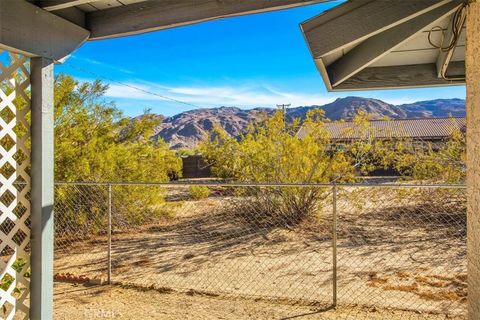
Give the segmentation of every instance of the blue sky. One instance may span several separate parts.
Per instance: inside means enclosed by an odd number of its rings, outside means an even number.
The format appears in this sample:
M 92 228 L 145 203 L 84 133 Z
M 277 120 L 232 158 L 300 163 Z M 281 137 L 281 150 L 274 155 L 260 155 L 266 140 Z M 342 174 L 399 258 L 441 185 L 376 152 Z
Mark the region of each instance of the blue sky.
M 440 98 L 465 98 L 465 87 L 447 87 L 427 89 L 413 89 L 332 93 L 328 93 L 314 64 L 298 26 L 302 22 L 337 4 L 330 2 L 305 7 L 268 13 L 219 20 L 156 32 L 122 38 L 89 42 L 85 44 L 70 57 L 65 64 L 56 66 L 56 71 L 70 74 L 81 80 L 92 80 L 100 76 L 111 86 L 106 96 L 129 116 L 141 114 L 147 107 L 153 112 L 169 116 L 198 107 L 236 106 L 241 108 L 272 107 L 280 103 L 290 103 L 294 106 L 329 103 L 339 97 L 351 95 L 376 98 L 396 104 Z M 187 104 L 176 103 L 148 93 L 120 85 L 116 81 L 186 102 Z

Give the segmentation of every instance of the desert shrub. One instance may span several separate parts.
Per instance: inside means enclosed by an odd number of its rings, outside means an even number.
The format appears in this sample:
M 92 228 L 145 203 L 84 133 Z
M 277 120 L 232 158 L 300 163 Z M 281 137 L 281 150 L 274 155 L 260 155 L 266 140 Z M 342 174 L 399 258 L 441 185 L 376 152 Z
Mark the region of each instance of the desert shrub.
M 162 186 L 134 185 L 119 185 L 112 187 L 112 203 L 114 219 L 117 229 L 145 224 L 154 221 L 163 216 L 167 216 L 170 214 L 164 210 L 167 203 L 165 200 L 165 190 Z
M 72 235 L 76 238 L 94 234 L 106 233 L 107 229 L 108 215 L 108 194 L 106 186 L 100 185 L 85 186 L 65 185 L 57 185 L 55 188 L 55 205 L 54 209 L 55 215 L 55 226 L 57 238 L 61 239 L 66 236 Z
M 397 148 L 393 163 L 395 167 L 402 175 L 405 180 L 418 180 L 432 182 L 455 183 L 464 183 L 466 175 L 466 140 L 465 133 L 458 130 L 452 130 L 450 137 L 445 141 L 435 143 L 429 142 L 404 144 Z
M 191 185 L 193 186 L 189 186 L 189 193 L 190 195 L 193 199 L 198 200 L 206 198 L 210 195 L 210 190 L 207 186 L 195 185 Z
M 342 182 L 354 180 L 355 169 L 344 150 L 331 148 L 330 137 L 324 126 L 324 113 L 320 110 L 316 110 L 307 115 L 305 124 L 311 128 L 306 136 L 301 139 L 297 134 L 299 123 L 298 119 L 292 123 L 286 122 L 283 112 L 276 112 L 271 118 L 267 117 L 260 123 L 250 125 L 247 132 L 238 139 L 230 137 L 218 127 L 214 129 L 209 140 L 200 146 L 200 150 L 212 167 L 212 171 L 221 178 L 247 182 L 290 183 L 324 183 L 334 181 Z M 325 189 L 314 187 L 280 187 L 256 188 L 249 188 L 248 204 L 255 214 L 267 217 L 276 223 L 292 225 L 299 222 L 306 216 L 313 213 L 320 204 Z
M 250 125 L 246 134 L 242 135 L 237 139 L 229 136 L 220 127 L 215 127 L 211 134 L 211 139 L 200 145 L 200 150 L 212 167 L 214 174 L 221 178 L 247 182 L 294 183 L 318 183 L 336 180 L 341 181 L 352 181 L 354 177 L 354 171 L 348 158 L 343 150 L 330 148 L 330 134 L 324 127 L 323 111 L 317 110 L 308 114 L 305 123 L 313 129 L 302 139 L 297 136 L 299 121 L 295 121 L 291 124 L 285 121 L 283 113 L 279 112 L 259 123 Z
M 155 141 L 150 138 L 161 119 L 157 116 L 147 113 L 134 119 L 125 117 L 113 104 L 105 100 L 104 95 L 108 87 L 99 81 L 80 83 L 68 76 L 62 75 L 55 78 L 55 181 L 92 181 L 169 181 L 169 172 L 181 172 L 181 161 L 174 151 L 169 150 L 168 145 L 162 140 Z M 90 185 L 83 187 L 65 186 L 57 187 L 56 202 L 56 215 L 61 228 L 76 228 L 95 233 L 105 231 L 108 196 L 107 187 L 103 185 L 95 186 Z M 155 214 L 154 206 L 163 202 L 163 192 L 147 192 L 142 186 L 114 189 L 114 203 L 119 204 L 116 212 L 117 218 L 132 223 L 141 223 L 148 219 L 148 215 Z M 63 231 L 57 228 L 57 232 Z

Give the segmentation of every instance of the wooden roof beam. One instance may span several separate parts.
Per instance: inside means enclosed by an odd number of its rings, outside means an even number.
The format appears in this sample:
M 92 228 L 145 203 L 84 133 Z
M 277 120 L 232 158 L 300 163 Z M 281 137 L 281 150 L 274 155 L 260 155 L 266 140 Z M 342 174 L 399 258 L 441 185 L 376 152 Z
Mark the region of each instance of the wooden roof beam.
M 327 67 L 327 71 L 332 87 L 336 87 L 341 83 L 383 57 L 412 38 L 423 30 L 437 21 L 449 16 L 460 6 L 460 2 L 450 2 L 446 4 L 414 18 L 395 27 L 391 28 L 368 39 L 350 51 L 343 57 L 336 61 L 331 65 Z
M 309 20 L 301 24 L 301 28 L 304 33 L 310 48 L 313 58 L 317 59 L 334 51 L 342 49 L 349 45 L 366 40 L 366 39 L 417 17 L 446 4 L 453 0 L 426 0 L 404 1 L 396 1 L 394 6 L 391 1 L 379 0 L 357 0 L 347 2 L 335 8 Z
M 216 19 L 283 9 L 324 2 L 328 0 L 244 0 L 240 1 L 222 0 L 165 0 L 159 1 L 149 0 L 142 2 L 88 13 L 86 19 L 87 26 L 91 32 L 91 39 L 98 39 L 116 37 L 141 33 L 170 28 Z
M 24 0 L 16 0 L 14 1 L 0 1 L 0 46 L 17 51 L 21 52 L 30 56 L 38 56 L 47 58 L 58 61 L 67 56 L 89 38 L 89 31 L 77 25 L 44 10 L 41 10 L 36 6 Z
M 90 3 L 97 1 L 98 0 L 41 0 L 37 1 L 38 6 L 42 7 L 42 9 L 49 11 L 53 11 L 70 8 L 79 5 Z
M 437 72 L 435 63 L 422 64 L 398 66 L 378 67 L 370 67 L 366 68 L 347 80 L 340 84 L 331 91 L 343 91 L 366 90 L 381 89 L 404 88 L 429 87 L 441 86 L 464 85 L 463 81 L 450 81 L 437 78 Z M 465 65 L 464 61 L 455 61 L 450 63 L 448 74 L 452 76 L 465 75 Z

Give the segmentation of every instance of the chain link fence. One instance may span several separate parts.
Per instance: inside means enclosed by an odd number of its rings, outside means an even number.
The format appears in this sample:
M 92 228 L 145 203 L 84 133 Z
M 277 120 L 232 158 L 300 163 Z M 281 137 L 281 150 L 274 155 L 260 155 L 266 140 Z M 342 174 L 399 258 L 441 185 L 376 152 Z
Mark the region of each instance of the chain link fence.
M 437 185 L 409 185 L 391 184 L 345 185 L 203 184 L 199 185 L 122 183 L 84 184 L 67 183 L 56 185 L 56 202 L 55 206 L 56 234 L 55 267 L 57 280 L 102 280 L 126 286 L 224 297 L 245 298 L 311 306 L 319 310 L 335 306 L 363 307 L 373 310 L 383 308 L 462 317 L 466 315 L 466 194 L 463 186 Z
M 467 276 L 466 243 L 466 193 L 463 188 L 448 186 L 379 186 L 364 187 L 339 187 L 338 200 L 337 244 L 338 248 L 338 302 L 344 304 L 366 306 L 372 308 L 388 308 L 413 311 L 421 313 L 436 313 L 450 315 L 466 315 Z

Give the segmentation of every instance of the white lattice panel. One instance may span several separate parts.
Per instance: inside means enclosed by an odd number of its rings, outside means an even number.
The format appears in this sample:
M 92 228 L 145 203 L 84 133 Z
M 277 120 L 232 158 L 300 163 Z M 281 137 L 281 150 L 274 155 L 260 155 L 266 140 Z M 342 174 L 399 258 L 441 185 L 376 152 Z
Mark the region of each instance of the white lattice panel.
M 28 61 L 26 57 L 0 50 L 0 256 L 0 318 L 7 319 L 27 319 L 29 315 L 28 299 L 30 286 L 30 261 L 29 257 L 30 235 L 30 177 L 28 172 L 30 161 L 30 128 L 29 124 L 30 112 L 29 83 L 30 79 Z

